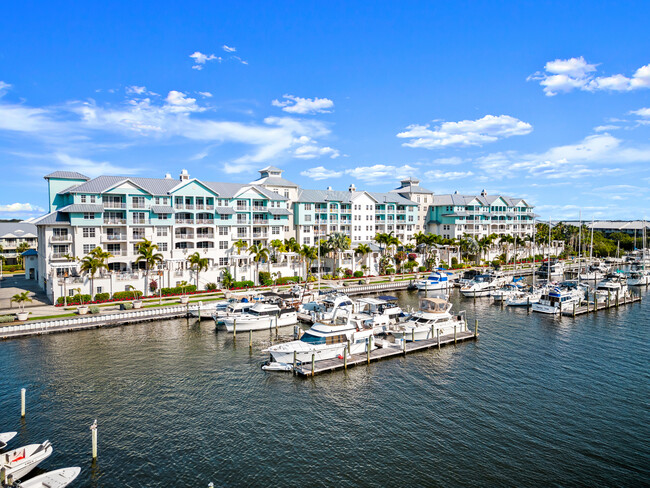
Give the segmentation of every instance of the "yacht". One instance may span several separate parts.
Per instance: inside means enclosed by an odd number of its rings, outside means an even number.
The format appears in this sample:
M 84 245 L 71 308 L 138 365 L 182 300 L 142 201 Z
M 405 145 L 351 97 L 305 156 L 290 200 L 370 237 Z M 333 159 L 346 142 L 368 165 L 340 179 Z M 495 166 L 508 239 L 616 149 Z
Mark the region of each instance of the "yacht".
M 299 340 L 274 345 L 264 350 L 270 354 L 272 360 L 271 365 L 278 363 L 282 367 L 293 363 L 294 351 L 298 362 L 311 362 L 314 354 L 314 360 L 318 361 L 340 357 L 345 354 L 346 348 L 349 344 L 349 355 L 365 353 L 368 347 L 372 349 L 376 348 L 375 342 L 370 340 L 373 335 L 372 327 L 365 325 L 363 320 L 356 320 L 349 316 L 335 316 L 334 320 L 327 322 L 318 322 L 305 332 Z
M 365 324 L 372 326 L 375 334 L 379 334 L 384 332 L 388 326 L 397 324 L 406 320 L 410 316 L 397 305 L 397 297 L 391 296 L 380 296 L 376 298 L 362 298 L 357 301 L 357 311 L 352 315 L 357 318 L 363 319 Z
M 523 285 L 518 281 L 514 281 L 507 284 L 501 288 L 493 292 L 491 295 L 493 298 L 494 302 L 501 303 L 499 302 L 505 301 L 510 298 L 521 297 L 524 293 L 523 289 L 522 291 Z
M 466 323 L 464 311 L 455 316 L 450 313 L 452 305 L 445 297 L 428 297 L 420 299 L 420 307 L 419 311 L 413 313 L 411 317 L 404 323 L 387 327 L 386 332 L 392 335 L 397 339 L 407 339 L 405 341 L 433 339 L 438 333 L 441 335 L 453 334 L 455 328 L 457 332 L 462 332 L 466 331 Z
M 5 476 L 12 475 L 14 479 L 19 479 L 31 472 L 41 462 L 50 456 L 53 452 L 53 448 L 48 440 L 41 444 L 36 444 L 28 445 L 12 451 L 0 454 L 0 470 L 5 469 Z
M 617 295 L 621 298 L 627 293 L 628 289 L 626 276 L 621 273 L 610 273 L 601 281 L 597 285 L 594 292 L 599 301 L 606 301 L 608 297 L 614 301 Z
M 465 271 L 464 271 L 460 278 L 455 282 L 455 286 L 462 287 L 471 283 L 477 276 L 481 274 L 481 271 L 474 269 L 470 269 Z
M 339 310 L 339 315 L 341 312 L 348 313 L 352 313 L 355 309 L 354 303 L 347 295 L 338 292 L 326 294 L 324 297 L 304 304 L 299 308 L 298 313 L 311 316 L 313 322 L 332 319 L 335 310 Z
M 220 310 L 215 310 L 212 315 L 216 326 L 223 324 L 225 319 L 232 317 L 237 317 L 249 311 L 250 309 L 256 302 L 246 301 L 233 301 L 227 304 L 225 308 Z
M 461 287 L 461 293 L 466 297 L 481 297 L 488 296 L 505 284 L 506 280 L 502 273 L 496 272 L 479 275 L 469 284 Z
M 525 306 L 527 307 L 533 304 L 538 303 L 546 289 L 545 287 L 531 287 L 526 291 L 522 291 L 518 294 L 508 297 L 505 301 L 505 305 L 514 307 L 521 306 Z
M 606 275 L 608 271 L 608 267 L 604 264 L 599 262 L 595 262 L 588 266 L 586 270 L 578 275 L 581 281 L 596 281 L 602 279 Z
M 550 289 L 543 293 L 538 302 L 532 305 L 532 311 L 535 312 L 549 314 L 556 314 L 564 310 L 568 311 L 573 305 L 579 305 L 581 300 L 584 296 L 584 289 L 580 287 L 572 288 L 558 286 Z
M 628 286 L 646 286 L 650 285 L 650 270 L 638 269 L 634 269 L 629 272 L 627 282 Z
M 268 303 L 258 302 L 253 305 L 244 312 L 240 314 L 232 315 L 221 318 L 228 332 L 233 332 L 236 324 L 237 331 L 244 332 L 252 330 L 263 330 L 292 325 L 297 324 L 297 311 L 293 308 L 284 306 L 283 303 Z
M 4 433 L 0 433 L 0 449 L 4 449 L 7 445 L 10 440 L 14 438 L 17 434 L 17 432 L 6 432 Z
M 449 274 L 443 271 L 434 271 L 429 276 L 424 279 L 416 281 L 414 284 L 418 290 L 423 291 L 433 291 L 447 289 L 453 286 L 453 285 L 449 278 Z
M 78 476 L 81 470 L 79 467 L 70 467 L 56 470 L 44 473 L 24 481 L 15 484 L 16 488 L 64 488 L 74 481 Z
M 563 277 L 564 273 L 564 264 L 556 260 L 545 261 L 536 272 L 536 275 L 543 278 L 551 276 L 552 277 Z M 550 267 L 550 272 L 548 271 Z

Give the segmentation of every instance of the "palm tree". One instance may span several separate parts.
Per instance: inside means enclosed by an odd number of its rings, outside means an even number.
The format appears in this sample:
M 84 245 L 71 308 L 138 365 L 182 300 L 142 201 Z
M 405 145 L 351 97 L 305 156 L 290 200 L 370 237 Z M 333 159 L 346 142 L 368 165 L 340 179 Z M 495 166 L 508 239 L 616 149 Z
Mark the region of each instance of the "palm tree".
M 24 291 L 24 292 L 19 293 L 12 296 L 10 301 L 11 303 L 15 302 L 19 305 L 20 311 L 20 312 L 24 312 L 25 303 L 28 302 L 32 302 L 32 300 L 29 296 L 29 292 L 28 291 Z
M 269 258 L 269 251 L 261 245 L 256 244 L 251 246 L 248 250 L 249 254 L 253 256 L 253 259 L 256 265 L 256 273 L 255 280 L 259 283 L 259 265 L 260 261 L 265 263 Z
M 23 264 L 23 258 L 22 253 L 26 251 L 30 248 L 29 244 L 26 242 L 22 242 L 16 247 L 16 252 L 17 262 L 22 268 Z
M 372 252 L 372 250 L 369 245 L 365 244 L 359 244 L 355 250 L 356 251 L 354 251 L 356 255 L 360 255 L 365 262 L 366 265 L 367 263 L 368 257 Z
M 281 253 L 286 252 L 286 248 L 282 240 L 279 239 L 275 239 L 270 242 L 270 246 L 273 250 L 273 257 L 275 261 L 276 263 L 277 261 L 277 253 Z
M 306 279 L 307 281 L 311 273 L 311 266 L 314 260 L 318 258 L 318 251 L 316 247 L 309 246 L 307 245 L 303 245 L 299 253 L 305 261 L 306 269 Z
M 107 253 L 100 248 L 96 248 L 83 258 L 80 260 L 80 271 L 84 274 L 90 275 L 90 284 L 91 282 L 90 290 L 91 302 L 94 298 L 94 280 L 96 273 L 102 269 L 108 269 L 105 259 L 112 256 L 113 254 Z M 99 253 L 99 256 L 95 255 Z M 92 252 L 96 251 L 96 253 Z
M 231 288 L 233 284 L 233 278 L 229 270 L 228 269 L 224 269 L 222 276 L 221 282 L 223 287 L 227 289 Z
M 190 268 L 196 273 L 196 290 L 199 291 L 199 275 L 201 271 L 207 271 L 209 263 L 209 259 L 206 257 L 201 257 L 200 252 L 196 252 L 186 258 L 190 264 Z
M 506 265 L 508 262 L 508 252 L 510 244 L 514 243 L 514 238 L 512 235 L 506 234 L 499 237 L 499 243 L 502 247 L 504 249 L 505 259 Z
M 148 294 L 147 292 L 149 284 L 149 273 L 151 268 L 159 264 L 163 261 L 163 255 L 156 252 L 158 250 L 158 246 L 145 238 L 137 244 L 138 255 L 134 263 L 145 262 L 145 286 L 143 292 L 144 296 Z
M 346 235 L 339 232 L 337 232 L 330 235 L 328 239 L 328 244 L 332 252 L 336 253 L 336 264 L 335 268 L 339 269 L 341 260 L 340 256 L 342 252 L 349 249 L 351 244 L 350 238 Z

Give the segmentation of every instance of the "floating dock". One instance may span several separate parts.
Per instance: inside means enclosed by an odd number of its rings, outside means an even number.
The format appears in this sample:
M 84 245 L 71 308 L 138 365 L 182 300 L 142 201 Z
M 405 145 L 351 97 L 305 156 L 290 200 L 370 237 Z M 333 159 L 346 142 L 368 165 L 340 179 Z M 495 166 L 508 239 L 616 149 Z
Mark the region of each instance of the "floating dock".
M 622 296 L 624 297 L 613 296 L 605 301 L 591 303 L 591 302 L 577 306 L 575 304 L 567 309 L 561 311 L 561 316 L 566 316 L 573 317 L 590 313 L 594 313 L 602 310 L 606 310 L 612 308 L 618 308 L 625 305 L 641 302 L 641 296 L 632 294 L 631 296 Z
M 385 346 L 365 353 L 349 355 L 346 360 L 338 358 L 314 362 L 312 371 L 312 363 L 298 363 L 294 369 L 294 374 L 305 377 L 331 372 L 384 359 L 402 356 L 412 353 L 445 346 L 452 345 L 470 340 L 474 340 L 478 338 L 478 334 L 475 328 L 475 331 L 467 331 L 443 335 L 438 338 L 424 340 L 412 342 L 403 342 L 401 346 Z

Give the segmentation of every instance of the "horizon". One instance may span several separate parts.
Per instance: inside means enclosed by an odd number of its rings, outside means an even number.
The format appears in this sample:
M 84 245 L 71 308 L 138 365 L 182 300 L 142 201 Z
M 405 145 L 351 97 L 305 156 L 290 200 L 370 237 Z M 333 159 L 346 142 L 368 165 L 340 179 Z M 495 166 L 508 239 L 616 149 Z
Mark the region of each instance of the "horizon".
M 47 185 L 43 176 L 55 170 L 77 171 L 91 177 L 102 175 L 161 178 L 169 171 L 174 179 L 183 168 L 199 180 L 246 184 L 258 178 L 258 170 L 270 165 L 283 169 L 285 178 L 304 188 L 346 191 L 352 182 L 359 191 L 386 192 L 398 187 L 400 178 L 413 177 L 436 194 L 501 194 L 527 200 L 541 221 L 593 220 L 644 220 L 650 197 L 646 189 L 650 180 L 650 61 L 645 48 L 645 14 L 650 8 L 643 2 L 522 5 L 516 2 L 433 5 L 423 1 L 384 7 L 335 1 L 326 5 L 247 2 L 248 8 L 190 2 L 172 11 L 170 2 L 136 5 L 130 3 L 92 4 L 30 2 L 11 5 L 0 22 L 0 158 L 5 180 L 0 219 L 28 219 L 47 213 Z

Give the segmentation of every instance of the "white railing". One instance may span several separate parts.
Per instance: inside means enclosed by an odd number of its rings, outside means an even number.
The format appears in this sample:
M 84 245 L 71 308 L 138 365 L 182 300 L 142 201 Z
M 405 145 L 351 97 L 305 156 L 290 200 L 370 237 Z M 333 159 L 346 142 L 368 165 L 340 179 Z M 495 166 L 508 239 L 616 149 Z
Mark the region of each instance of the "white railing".
M 184 219 L 176 218 L 175 221 L 178 224 L 193 224 L 195 220 L 191 219 Z
M 50 238 L 51 243 L 52 242 L 67 242 L 71 241 L 71 237 L 72 238 L 70 234 L 65 234 L 67 235 L 55 235 Z
M 113 202 L 107 201 L 109 202 L 103 202 L 103 208 L 106 209 L 125 209 L 126 207 L 126 203 L 122 202 Z
M 124 234 L 102 234 L 101 236 L 101 240 L 104 241 L 122 241 L 127 240 L 127 236 Z
M 54 253 L 50 254 L 50 259 L 53 260 L 67 259 L 66 256 L 69 253 L 67 252 L 63 253 Z
M 126 225 L 126 219 L 104 219 L 104 224 L 107 225 Z
M 197 219 L 196 222 L 198 224 L 214 224 L 214 219 Z

